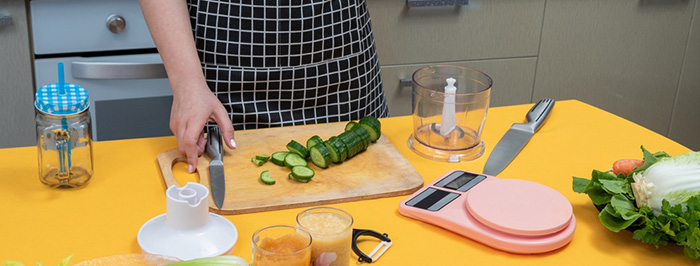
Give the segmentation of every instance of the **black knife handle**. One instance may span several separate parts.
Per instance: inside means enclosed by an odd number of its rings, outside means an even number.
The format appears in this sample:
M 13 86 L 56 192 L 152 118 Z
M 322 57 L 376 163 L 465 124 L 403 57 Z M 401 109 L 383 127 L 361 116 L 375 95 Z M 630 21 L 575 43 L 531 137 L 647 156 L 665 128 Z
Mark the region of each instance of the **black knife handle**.
M 206 147 L 207 151 L 212 158 L 212 160 L 221 160 L 223 152 L 223 147 L 221 142 L 220 129 L 216 126 L 209 127 L 207 138 L 207 142 Z
M 548 99 L 543 99 L 536 103 L 529 111 L 526 116 L 528 123 L 531 127 L 534 132 L 538 131 L 541 127 L 551 111 L 554 105 L 555 101 L 552 99 L 546 98 Z

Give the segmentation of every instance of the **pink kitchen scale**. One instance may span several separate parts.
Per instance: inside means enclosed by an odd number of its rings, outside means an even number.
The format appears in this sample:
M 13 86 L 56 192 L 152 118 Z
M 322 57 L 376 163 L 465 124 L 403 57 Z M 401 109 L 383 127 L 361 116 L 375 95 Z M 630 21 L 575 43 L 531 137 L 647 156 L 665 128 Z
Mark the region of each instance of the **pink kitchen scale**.
M 402 201 L 398 209 L 402 215 L 441 227 L 494 248 L 512 253 L 531 254 L 548 252 L 562 247 L 571 241 L 576 226 L 576 222 L 571 204 L 562 194 L 551 188 L 534 182 L 514 179 L 502 179 L 492 176 L 457 170 L 451 170 Z

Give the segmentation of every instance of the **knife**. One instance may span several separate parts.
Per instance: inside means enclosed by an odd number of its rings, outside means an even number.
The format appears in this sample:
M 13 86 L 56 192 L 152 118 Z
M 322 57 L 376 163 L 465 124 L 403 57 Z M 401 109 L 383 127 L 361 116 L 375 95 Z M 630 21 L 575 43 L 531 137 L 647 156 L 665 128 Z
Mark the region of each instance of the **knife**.
M 217 207 L 217 208 L 221 209 L 225 198 L 225 181 L 223 161 L 223 146 L 222 146 L 220 130 L 217 126 L 213 126 L 208 129 L 206 148 L 209 155 L 212 159 L 209 165 L 209 172 L 210 184 L 212 196 Z
M 554 105 L 555 101 L 551 99 L 543 99 L 533 106 L 526 115 L 527 123 L 514 123 L 497 144 L 487 160 L 483 172 L 485 174 L 494 176 L 501 172 L 516 156 L 529 140 L 534 133 L 538 131 L 544 123 Z

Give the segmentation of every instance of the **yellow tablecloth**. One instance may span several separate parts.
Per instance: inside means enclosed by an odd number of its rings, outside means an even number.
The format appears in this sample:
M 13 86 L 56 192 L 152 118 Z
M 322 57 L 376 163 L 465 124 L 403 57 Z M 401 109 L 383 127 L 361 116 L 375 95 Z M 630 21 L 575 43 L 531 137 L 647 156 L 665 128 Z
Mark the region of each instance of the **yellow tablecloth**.
M 630 232 L 612 233 L 599 223 L 595 209 L 586 195 L 574 193 L 571 188 L 572 176 L 589 177 L 593 169 L 607 170 L 617 158 L 641 158 L 640 144 L 652 152 L 663 150 L 672 155 L 690 152 L 686 147 L 631 122 L 576 100 L 558 101 L 547 122 L 499 177 L 530 180 L 546 185 L 560 192 L 571 201 L 578 224 L 572 242 L 559 250 L 539 255 L 520 255 L 505 253 L 437 227 L 404 217 L 397 212 L 398 203 L 406 197 L 381 198 L 333 205 L 349 212 L 355 217 L 355 228 L 366 228 L 388 233 L 395 244 L 374 264 L 379 265 L 594 265 L 686 265 L 696 262 L 685 257 L 681 248 L 674 245 L 659 248 L 633 240 Z M 94 146 L 95 174 L 90 184 L 83 189 L 61 190 L 47 188 L 38 181 L 36 147 L 0 149 L 0 260 L 19 260 L 30 266 L 39 260 L 46 265 L 55 265 L 64 257 L 74 253 L 74 262 L 97 257 L 141 252 L 135 235 L 146 221 L 165 212 L 165 188 L 156 160 L 156 154 L 177 147 L 174 136 L 126 140 L 96 142 Z M 489 109 L 483 135 L 487 150 L 483 156 L 473 161 L 458 163 L 444 163 L 423 158 L 412 152 L 406 144 L 413 127 L 410 116 L 381 119 L 383 132 L 424 178 L 426 184 L 452 168 L 480 172 L 494 146 L 513 122 L 524 122 L 525 114 L 532 104 Z M 290 209 L 278 211 L 226 216 L 238 228 L 239 238 L 233 254 L 251 260 L 251 236 L 256 229 L 268 224 L 294 224 L 295 215 L 302 209 Z M 181 184 L 198 177 L 186 174 L 186 165 L 176 165 L 174 170 Z

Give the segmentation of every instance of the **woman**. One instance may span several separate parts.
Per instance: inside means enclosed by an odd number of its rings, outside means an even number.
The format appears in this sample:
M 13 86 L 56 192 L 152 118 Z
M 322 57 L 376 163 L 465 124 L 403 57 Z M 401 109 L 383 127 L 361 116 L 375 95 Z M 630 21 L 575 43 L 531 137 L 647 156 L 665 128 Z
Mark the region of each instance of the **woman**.
M 244 129 L 322 123 L 353 120 L 369 115 L 382 118 L 388 115 L 370 23 L 365 0 L 241 0 L 237 1 L 187 0 L 141 0 L 142 9 L 154 41 L 163 60 L 173 92 L 170 126 L 178 141 L 180 151 L 187 155 L 189 173 L 195 170 L 198 156 L 204 151 L 203 128 L 208 121 L 219 125 L 225 143 L 231 148 L 235 148 L 234 129 Z

